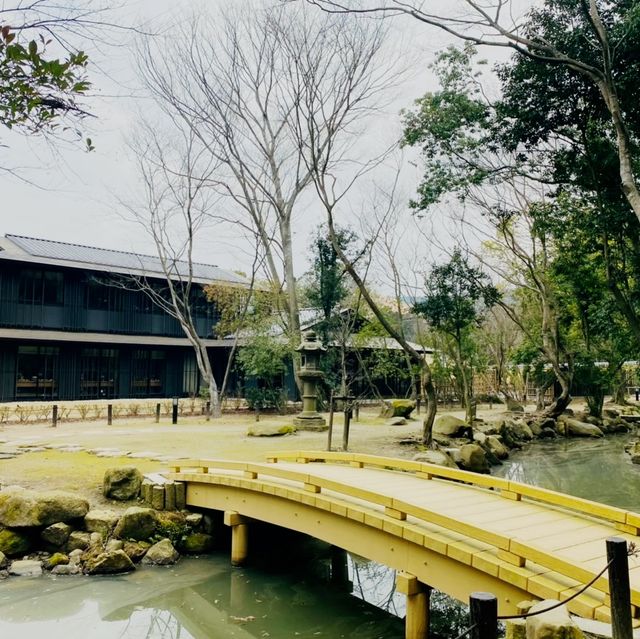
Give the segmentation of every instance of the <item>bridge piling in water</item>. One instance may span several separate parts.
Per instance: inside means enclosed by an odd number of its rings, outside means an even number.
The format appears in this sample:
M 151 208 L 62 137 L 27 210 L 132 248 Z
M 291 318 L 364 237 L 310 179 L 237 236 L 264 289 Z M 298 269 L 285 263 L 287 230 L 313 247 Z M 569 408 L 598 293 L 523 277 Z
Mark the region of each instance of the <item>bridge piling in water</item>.
M 231 564 L 234 566 L 243 566 L 248 556 L 248 526 L 246 518 L 236 512 L 230 511 L 224 512 L 224 523 L 231 527 L 232 536 L 231 543 Z
M 405 639 L 427 639 L 429 632 L 429 608 L 431 588 L 427 585 L 422 583 L 414 576 L 405 572 L 398 572 L 396 576 L 396 587 L 398 591 L 406 595 Z

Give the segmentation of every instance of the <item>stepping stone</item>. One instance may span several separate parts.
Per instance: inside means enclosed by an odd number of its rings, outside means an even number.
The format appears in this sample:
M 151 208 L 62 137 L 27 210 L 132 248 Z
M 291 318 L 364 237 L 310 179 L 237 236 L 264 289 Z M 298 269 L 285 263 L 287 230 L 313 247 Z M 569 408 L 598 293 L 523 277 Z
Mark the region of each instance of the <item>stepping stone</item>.
M 153 459 L 159 456 L 160 454 L 156 452 L 146 451 L 144 452 L 129 453 L 127 456 L 130 458 L 139 459 L 144 458 L 148 458 Z
M 105 458 L 111 458 L 128 456 L 130 452 L 126 451 L 104 451 L 106 452 L 95 453 L 96 457 Z
M 58 449 L 59 451 L 64 452 L 82 452 L 86 451 L 86 449 L 82 447 L 78 446 L 66 446 Z
M 21 453 L 2 452 L 0 452 L 0 460 L 1 460 L 11 459 L 16 457 Z
M 22 448 L 22 449 L 24 453 L 28 453 L 43 452 L 47 450 L 45 447 L 39 446 L 36 446 L 32 447 L 26 447 Z

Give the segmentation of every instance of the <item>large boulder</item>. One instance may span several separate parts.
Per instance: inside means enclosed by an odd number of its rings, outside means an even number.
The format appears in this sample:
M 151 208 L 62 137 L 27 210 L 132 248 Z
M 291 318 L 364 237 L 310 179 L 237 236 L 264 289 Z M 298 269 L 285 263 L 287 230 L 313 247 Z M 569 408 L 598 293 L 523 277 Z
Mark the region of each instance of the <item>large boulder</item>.
M 105 497 L 120 501 L 126 501 L 134 499 L 139 496 L 143 478 L 141 473 L 137 468 L 130 466 L 106 469 L 103 480 L 103 493 Z
M 12 557 L 22 555 L 28 552 L 31 546 L 31 541 L 29 536 L 20 531 L 0 528 L 0 552 L 9 557 Z
M 491 452 L 496 457 L 501 460 L 508 458 L 508 449 L 504 445 L 498 436 L 491 435 L 486 438 L 485 445 Z
M 416 403 L 414 400 L 406 399 L 392 399 L 385 401 L 381 413 L 381 417 L 388 418 L 400 417 L 409 418 L 412 412 L 416 407 Z
M 36 492 L 16 486 L 10 486 L 0 491 L 0 524 L 9 527 L 36 527 L 47 526 L 59 522 L 65 522 L 84 517 L 89 509 L 89 503 L 84 499 L 74 494 L 61 491 Z
M 155 532 L 157 524 L 157 515 L 154 509 L 138 507 L 129 507 L 121 517 L 114 531 L 114 537 L 125 540 L 145 540 L 151 537 Z
M 416 454 L 413 458 L 414 461 L 422 462 L 452 468 L 457 468 L 457 466 L 452 458 L 443 450 L 426 450 Z
M 41 539 L 52 546 L 57 547 L 63 546 L 67 541 L 73 529 L 69 525 L 62 522 L 58 522 L 47 527 L 41 533 Z
M 142 560 L 142 563 L 156 565 L 166 565 L 175 564 L 178 560 L 180 556 L 169 539 L 166 538 L 150 547 Z
M 460 451 L 460 465 L 466 470 L 479 473 L 489 473 L 489 465 L 485 451 L 479 444 L 473 443 L 461 446 Z
M 565 605 L 561 605 L 554 609 L 540 614 L 528 617 L 526 621 L 526 639 L 584 639 L 584 635 L 575 622 L 570 616 Z M 533 605 L 529 610 L 529 614 L 535 613 L 546 610 L 552 606 L 557 605 L 559 602 L 555 600 L 544 600 Z
M 4 569 L 8 566 L 9 562 L 8 558 L 6 556 L 3 552 L 0 552 L 0 570 Z
M 296 431 L 296 427 L 292 424 L 281 425 L 259 424 L 254 424 L 248 427 L 247 436 L 252 437 L 276 437 L 294 434 Z
M 436 420 L 433 426 L 433 433 L 446 436 L 447 437 L 460 437 L 470 435 L 471 429 L 469 425 L 461 419 L 451 415 L 441 415 Z
M 84 572 L 87 574 L 112 574 L 128 572 L 135 570 L 135 566 L 131 560 L 123 550 L 118 550 L 111 552 L 102 552 L 88 558 L 84 565 Z
M 510 448 L 517 448 L 524 442 L 530 441 L 534 437 L 530 427 L 524 422 L 516 420 L 506 420 L 503 425 L 500 432 L 503 443 Z
M 84 526 L 86 531 L 99 533 L 105 537 L 109 535 L 115 527 L 119 519 L 119 515 L 112 511 L 95 509 L 97 510 L 90 510 L 86 515 L 84 519 Z
M 565 426 L 565 434 L 581 437 L 591 437 L 596 438 L 603 437 L 603 431 L 596 425 L 570 418 L 563 418 L 563 422 Z

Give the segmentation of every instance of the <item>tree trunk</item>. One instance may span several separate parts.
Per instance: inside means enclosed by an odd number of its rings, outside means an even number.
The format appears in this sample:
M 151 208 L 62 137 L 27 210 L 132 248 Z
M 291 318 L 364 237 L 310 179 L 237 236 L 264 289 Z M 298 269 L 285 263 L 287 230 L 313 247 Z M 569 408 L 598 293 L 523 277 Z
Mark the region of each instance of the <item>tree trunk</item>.
M 572 375 L 569 373 L 556 374 L 557 379 L 561 387 L 561 394 L 553 400 L 552 404 L 543 411 L 541 416 L 544 418 L 550 418 L 557 419 L 568 406 L 572 399 L 570 395 L 570 391 Z
M 433 384 L 429 367 L 426 363 L 422 370 L 422 384 L 426 401 L 425 414 L 423 421 L 422 444 L 430 448 L 434 446 L 432 433 L 433 425 L 437 411 L 437 401 L 435 388 Z

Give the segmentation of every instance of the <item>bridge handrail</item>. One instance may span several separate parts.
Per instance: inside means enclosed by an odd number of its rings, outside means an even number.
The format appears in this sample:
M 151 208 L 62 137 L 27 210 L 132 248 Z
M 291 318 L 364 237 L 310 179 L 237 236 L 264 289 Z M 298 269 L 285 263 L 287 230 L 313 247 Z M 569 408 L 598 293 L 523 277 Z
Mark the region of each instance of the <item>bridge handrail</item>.
M 279 451 L 267 453 L 267 461 L 274 462 L 281 460 L 293 460 L 304 463 L 315 461 L 328 462 L 341 462 L 360 467 L 365 465 L 414 473 L 418 476 L 426 479 L 437 478 L 457 481 L 481 487 L 500 491 L 502 496 L 509 499 L 519 500 L 523 497 L 551 505 L 558 506 L 611 522 L 618 525 L 619 530 L 636 535 L 640 532 L 640 514 L 620 508 L 520 482 L 424 462 L 397 459 L 367 454 L 347 453 L 332 451 Z
M 277 463 L 260 463 L 214 459 L 180 460 L 169 464 L 171 471 L 177 473 L 185 473 L 188 468 L 197 469 L 196 475 L 207 475 L 212 470 L 230 470 L 242 472 L 244 478 L 254 480 L 263 475 L 285 479 L 303 484 L 304 491 L 319 492 L 322 488 L 384 507 L 384 515 L 395 520 L 401 528 L 407 515 L 491 545 L 510 558 L 507 562 L 517 564 L 517 559 L 530 560 L 584 584 L 592 579 L 596 572 L 582 568 L 556 555 L 529 544 L 419 506 L 351 485 L 293 470 L 278 467 Z M 299 451 L 268 454 L 269 461 L 275 462 L 279 459 L 293 459 L 303 463 L 326 460 L 351 463 L 359 467 L 366 465 L 415 472 L 416 476 L 423 478 L 439 477 L 445 479 L 452 479 L 484 488 L 491 487 L 525 489 L 522 494 L 527 494 L 529 488 L 542 491 L 543 496 L 569 496 L 503 479 L 435 465 L 370 455 L 331 452 Z M 607 579 L 601 578 L 594 583 L 594 588 L 608 594 L 609 586 Z M 640 592 L 632 591 L 633 604 L 640 605 Z M 574 499 L 598 506 L 609 507 L 579 498 Z M 621 509 L 613 510 L 627 513 Z M 186 480 L 192 479 L 187 475 Z

